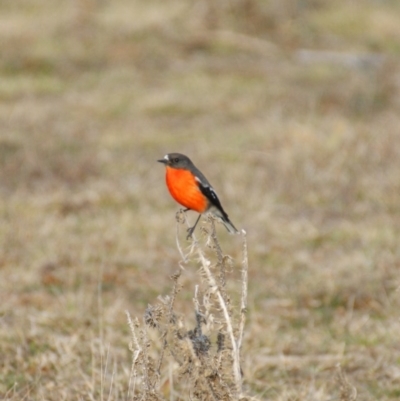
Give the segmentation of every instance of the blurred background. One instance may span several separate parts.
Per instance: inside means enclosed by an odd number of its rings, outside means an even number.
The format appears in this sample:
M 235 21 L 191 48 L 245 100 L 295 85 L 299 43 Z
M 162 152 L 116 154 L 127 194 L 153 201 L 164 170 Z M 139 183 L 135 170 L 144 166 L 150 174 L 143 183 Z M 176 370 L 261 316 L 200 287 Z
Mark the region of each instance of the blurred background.
M 148 304 L 171 289 L 170 275 L 177 269 L 180 258 L 175 243 L 175 212 L 179 209 L 165 189 L 163 166 L 155 162 L 169 152 L 186 153 L 211 181 L 235 226 L 247 230 L 250 260 L 249 307 L 242 365 L 247 392 L 264 400 L 328 400 L 338 396 L 333 374 L 335 365 L 340 362 L 362 400 L 395 400 L 400 396 L 399 295 L 400 233 L 400 3 L 396 0 L 112 0 L 1 0 L 0 7 L 0 394 L 5 399 L 100 399 L 112 389 L 108 400 L 126 399 L 131 363 L 125 309 L 140 318 Z M 238 293 L 241 241 L 217 226 L 223 249 L 235 259 L 231 291 Z M 196 268 L 186 270 L 179 308 L 190 312 Z

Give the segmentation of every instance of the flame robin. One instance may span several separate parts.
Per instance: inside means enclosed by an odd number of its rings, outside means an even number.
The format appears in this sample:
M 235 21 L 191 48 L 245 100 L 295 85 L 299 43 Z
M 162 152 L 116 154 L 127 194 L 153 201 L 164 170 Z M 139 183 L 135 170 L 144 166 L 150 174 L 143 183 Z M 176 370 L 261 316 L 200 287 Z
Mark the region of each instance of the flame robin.
M 203 213 L 210 212 L 222 222 L 230 233 L 238 233 L 238 231 L 229 219 L 227 214 L 224 210 L 214 190 L 211 185 L 202 173 L 198 170 L 187 156 L 177 153 L 169 153 L 162 159 L 157 161 L 166 165 L 166 183 L 171 196 L 180 204 L 186 208 L 184 211 L 193 210 L 200 213 L 193 227 L 189 228 L 187 238 L 191 237 L 200 218 Z

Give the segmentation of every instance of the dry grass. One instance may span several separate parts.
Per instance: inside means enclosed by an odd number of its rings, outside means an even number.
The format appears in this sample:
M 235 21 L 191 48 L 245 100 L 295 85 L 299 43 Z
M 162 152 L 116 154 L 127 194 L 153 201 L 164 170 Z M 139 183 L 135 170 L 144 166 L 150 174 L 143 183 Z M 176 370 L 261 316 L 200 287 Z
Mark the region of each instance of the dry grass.
M 160 294 L 170 294 L 175 283 L 169 279 L 182 260 L 175 242 L 174 204 L 165 190 L 162 168 L 154 161 L 172 150 L 188 154 L 212 182 L 235 225 L 248 233 L 249 270 L 248 311 L 242 349 L 243 393 L 259 398 L 278 401 L 352 399 L 354 385 L 359 399 L 388 401 L 399 398 L 400 376 L 399 322 L 400 198 L 399 6 L 397 1 L 374 2 L 322 1 L 174 1 L 82 0 L 70 1 L 3 1 L 0 5 L 1 56 L 0 61 L 0 242 L 0 398 L 12 400 L 108 400 L 127 399 L 133 358 L 128 346 L 131 336 L 124 311 L 128 310 L 132 318 L 143 316 L 148 304 L 155 305 Z M 192 299 L 195 285 L 200 283 L 195 262 L 181 273 L 175 311 L 189 320 L 184 327 L 197 328 Z M 240 264 L 242 253 L 241 237 L 231 237 L 217 224 L 220 247 L 236 261 L 226 285 L 234 306 L 240 304 Z M 172 384 L 168 377 L 160 391 L 164 398 L 180 399 L 170 388 L 179 388 L 171 361 Z M 161 335 L 149 330 L 149 338 L 155 345 Z

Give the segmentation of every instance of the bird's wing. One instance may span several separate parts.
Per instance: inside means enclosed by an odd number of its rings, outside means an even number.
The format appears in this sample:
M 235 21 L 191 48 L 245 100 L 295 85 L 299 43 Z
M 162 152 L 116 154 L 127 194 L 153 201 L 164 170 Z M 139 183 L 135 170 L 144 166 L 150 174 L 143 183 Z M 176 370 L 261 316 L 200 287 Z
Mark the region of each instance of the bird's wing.
M 204 183 L 200 178 L 196 176 L 196 180 L 199 188 L 202 193 L 206 196 L 210 203 L 210 206 L 214 206 L 215 207 L 221 212 L 223 216 L 227 218 L 228 217 L 222 206 L 220 201 L 216 193 L 212 187 L 207 180 Z

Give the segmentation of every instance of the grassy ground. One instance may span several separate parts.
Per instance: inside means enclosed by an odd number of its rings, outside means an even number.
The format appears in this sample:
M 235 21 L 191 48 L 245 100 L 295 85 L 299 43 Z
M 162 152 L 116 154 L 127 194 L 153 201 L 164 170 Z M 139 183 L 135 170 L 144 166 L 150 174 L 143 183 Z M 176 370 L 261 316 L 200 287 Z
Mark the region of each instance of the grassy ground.
M 0 393 L 3 399 L 21 400 L 126 399 L 131 360 L 125 310 L 140 317 L 157 296 L 171 291 L 170 278 L 180 259 L 175 243 L 175 212 L 177 208 L 165 190 L 163 167 L 154 162 L 170 150 L 189 154 L 213 184 L 235 225 L 248 231 L 249 250 L 249 304 L 242 365 L 247 393 L 265 400 L 328 400 L 339 396 L 333 368 L 339 363 L 362 400 L 395 400 L 400 396 L 399 297 L 400 235 L 400 102 L 399 98 L 400 8 L 397 1 L 305 1 L 151 1 L 106 0 L 0 2 L 0 220 Z M 196 275 L 188 269 L 184 274 L 179 309 L 190 310 Z M 223 249 L 240 264 L 241 241 L 217 227 Z M 238 278 L 233 272 L 232 291 Z

